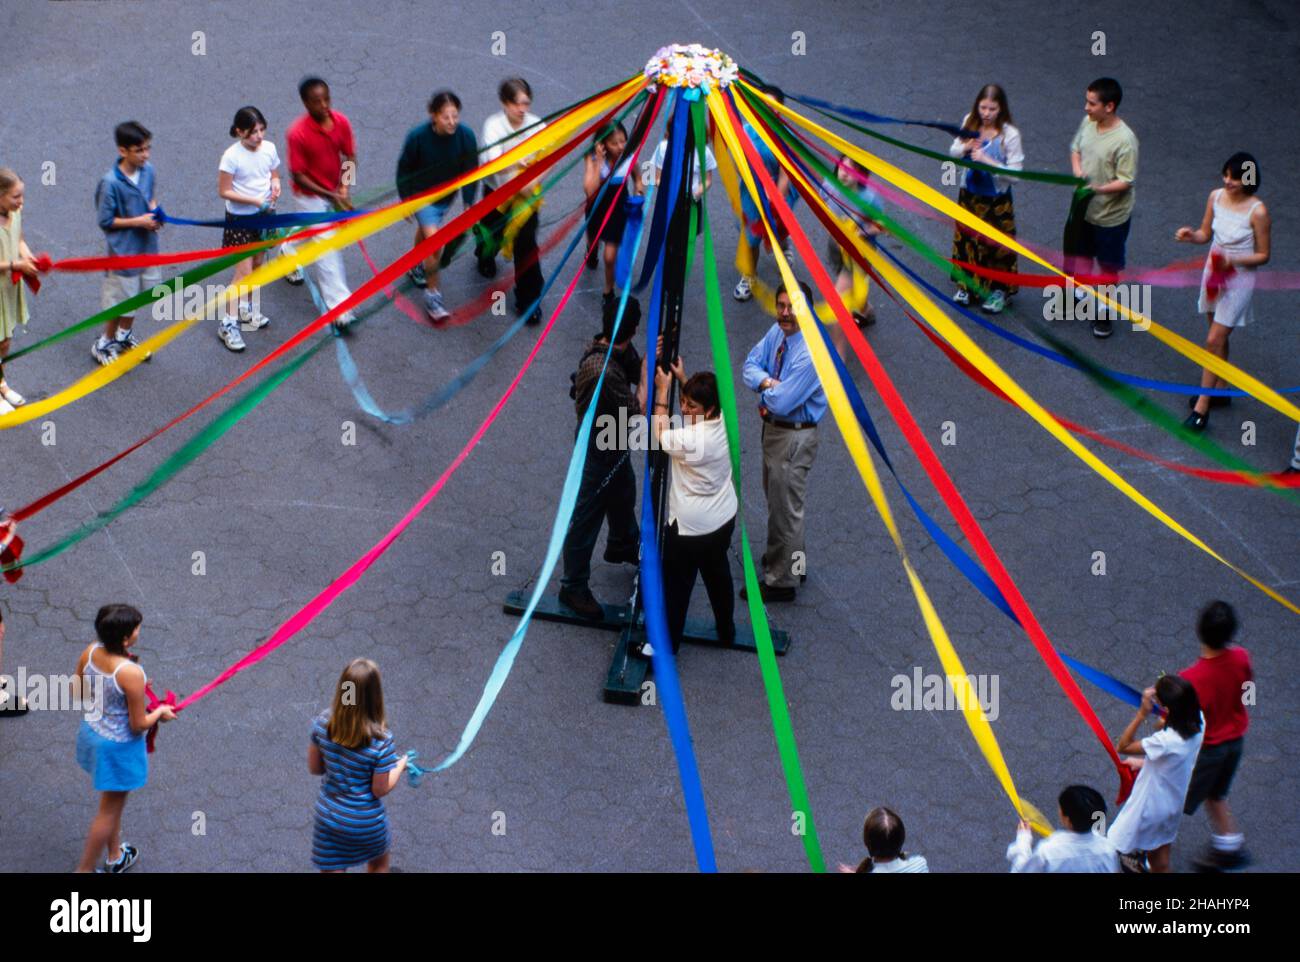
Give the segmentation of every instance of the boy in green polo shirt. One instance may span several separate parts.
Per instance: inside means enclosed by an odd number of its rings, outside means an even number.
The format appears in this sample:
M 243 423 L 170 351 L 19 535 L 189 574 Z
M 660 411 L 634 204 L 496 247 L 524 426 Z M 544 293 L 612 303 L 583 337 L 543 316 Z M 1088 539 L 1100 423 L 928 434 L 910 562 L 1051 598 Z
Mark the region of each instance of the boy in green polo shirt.
M 1091 82 L 1086 91 L 1085 116 L 1071 143 L 1071 162 L 1074 175 L 1086 179 L 1092 192 L 1082 224 L 1067 247 L 1065 269 L 1070 274 L 1090 273 L 1095 258 L 1105 284 L 1114 284 L 1125 265 L 1125 249 L 1135 197 L 1134 191 L 1138 162 L 1138 141 L 1131 129 L 1116 115 L 1123 95 L 1120 85 L 1114 78 L 1104 77 Z M 1102 305 L 1093 324 L 1093 334 L 1099 338 L 1109 337 L 1113 331 L 1109 310 Z M 1076 298 L 1084 294 L 1076 287 Z

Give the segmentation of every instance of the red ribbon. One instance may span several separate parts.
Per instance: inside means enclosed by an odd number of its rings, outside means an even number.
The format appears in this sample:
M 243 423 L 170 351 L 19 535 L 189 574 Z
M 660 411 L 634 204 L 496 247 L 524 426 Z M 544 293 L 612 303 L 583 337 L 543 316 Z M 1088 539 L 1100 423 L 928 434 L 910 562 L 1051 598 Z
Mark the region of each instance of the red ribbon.
M 1056 650 L 928 442 L 866 338 L 858 331 L 827 273 L 767 171 L 743 127 L 730 98 L 722 98 L 737 137 L 777 216 L 787 224 L 795 245 L 827 303 L 832 307 L 840 324 L 869 377 L 942 500 L 978 554 L 978 558 L 1012 608 L 1015 615 L 1056 681 L 1112 760 L 1120 780 L 1118 803 L 1128 798 L 1135 776 L 1132 769 L 1123 763 L 1097 715 L 1060 658 Z M 838 223 L 810 192 L 801 178 L 791 178 L 808 205 L 852 259 L 875 277 L 875 273 Z M 779 135 L 771 135 L 779 143 Z
M 0 566 L 7 566 L 19 562 L 24 546 L 24 541 L 17 533 L 15 520 L 10 517 L 0 521 Z M 3 575 L 6 581 L 12 584 L 17 582 L 22 576 L 24 568 L 3 571 Z
M 158 699 L 150 684 L 146 682 L 145 689 L 147 700 L 147 711 L 151 712 L 163 705 L 175 707 L 177 703 L 177 696 L 172 690 L 166 690 L 165 696 L 162 700 Z M 155 742 L 160 722 L 156 722 L 148 731 L 146 738 L 147 753 L 153 753 L 155 749 Z

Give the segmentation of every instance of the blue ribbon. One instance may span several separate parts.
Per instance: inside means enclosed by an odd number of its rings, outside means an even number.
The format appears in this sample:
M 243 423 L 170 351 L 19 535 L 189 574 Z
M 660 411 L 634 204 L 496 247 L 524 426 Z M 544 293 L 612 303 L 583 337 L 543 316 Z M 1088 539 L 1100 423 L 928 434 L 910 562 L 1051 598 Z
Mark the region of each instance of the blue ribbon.
M 893 476 L 916 517 L 954 567 L 989 601 L 1017 625 L 1023 628 L 1006 598 L 986 570 L 957 544 L 919 504 L 898 476 L 860 393 L 838 351 L 832 350 L 830 354 L 853 410 L 869 440 Z M 1057 649 L 1057 653 L 1062 661 L 1086 679 L 1109 694 L 1136 707 L 1141 703 L 1141 692 L 1100 670 L 1078 661 Z M 820 319 L 814 317 L 827 343 L 829 339 L 825 326 Z
M 301 212 L 277 214 L 265 213 L 241 218 L 233 224 L 225 219 L 214 219 L 202 220 L 174 217 L 166 213 L 160 204 L 151 212 L 158 221 L 168 224 L 207 227 L 222 227 L 236 226 L 241 229 L 256 230 L 266 230 L 342 221 L 373 212 L 369 210 L 358 210 L 314 213 L 310 212 Z
M 892 124 L 927 127 L 945 132 L 954 137 L 972 137 L 971 131 L 965 131 L 958 125 L 935 121 L 925 121 L 892 117 L 841 105 L 813 97 L 786 93 L 790 98 L 806 105 L 816 107 L 869 123 L 882 124 Z
M 717 872 L 706 807 L 667 623 L 664 602 L 661 559 L 658 547 L 658 522 L 653 501 L 651 461 L 654 446 L 647 446 L 640 522 L 641 532 L 640 579 L 647 634 L 653 650 L 654 673 L 668 731 L 677 763 L 698 864 L 704 872 Z M 655 285 L 646 330 L 646 358 L 654 365 L 658 335 L 666 252 L 666 245 L 647 253 L 647 262 L 653 256 Z M 668 187 L 674 201 L 680 186 L 689 111 L 684 104 L 674 117 L 664 169 L 672 171 Z M 671 204 L 667 222 L 671 223 Z
M 414 788 L 419 787 L 421 779 L 425 776 L 432 773 L 434 769 L 428 769 L 422 768 L 416 764 L 418 753 L 414 750 L 409 750 L 405 753 L 408 760 L 406 772 L 409 785 Z
M 357 366 L 341 332 L 334 328 L 336 355 L 341 377 L 352 392 L 359 407 L 370 416 L 390 424 L 399 425 L 410 424 L 442 408 L 458 395 L 509 341 L 521 330 L 530 316 L 536 311 L 562 271 L 585 229 L 597 212 L 600 200 L 610 185 L 608 179 L 601 187 L 596 201 L 572 239 L 556 269 L 545 282 L 539 295 L 495 341 L 448 382 L 415 406 L 396 412 L 387 412 L 377 404 L 361 377 Z M 304 271 L 311 295 L 322 315 L 327 309 L 308 271 Z M 635 257 L 635 248 L 630 256 Z
M 658 191 L 653 209 L 653 214 L 647 250 L 651 252 L 662 250 L 664 244 L 666 233 L 676 201 L 677 193 L 675 188 L 668 191 Z M 663 181 L 667 178 L 667 184 L 672 188 L 677 181 L 673 180 L 677 172 L 675 168 L 681 165 L 666 150 L 663 168 L 656 179 Z M 643 264 L 642 272 L 635 289 L 641 293 L 654 275 L 658 261 L 648 255 Z M 679 124 L 676 114 L 678 89 L 674 89 L 670 91 L 666 108 L 672 112 L 674 130 Z M 656 313 L 656 304 L 652 301 L 650 308 L 651 313 Z M 646 135 L 648 141 L 649 133 L 648 129 Z

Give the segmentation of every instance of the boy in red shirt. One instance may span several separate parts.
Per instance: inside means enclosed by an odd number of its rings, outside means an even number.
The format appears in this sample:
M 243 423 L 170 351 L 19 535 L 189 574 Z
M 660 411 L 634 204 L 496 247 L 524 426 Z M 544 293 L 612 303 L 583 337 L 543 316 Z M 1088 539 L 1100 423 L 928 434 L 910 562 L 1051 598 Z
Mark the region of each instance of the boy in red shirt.
M 1194 863 L 1202 872 L 1244 867 L 1251 860 L 1244 848 L 1244 836 L 1239 830 L 1227 802 L 1227 795 L 1242 754 L 1243 738 L 1248 726 L 1246 703 L 1253 704 L 1253 671 L 1248 651 L 1230 643 L 1238 626 L 1233 608 L 1224 601 L 1214 601 L 1205 607 L 1198 618 L 1197 632 L 1201 647 L 1201 658 L 1180 673 L 1195 688 L 1206 722 L 1205 734 L 1190 783 L 1184 809 L 1185 815 L 1192 815 L 1204 800 L 1211 825 L 1211 848 Z
M 356 154 L 353 130 L 346 116 L 331 109 L 330 89 L 324 80 L 313 76 L 304 79 L 299 86 L 300 97 L 306 110 L 287 130 L 288 164 L 292 178 L 292 190 L 299 210 L 313 213 L 351 209 L 350 186 L 355 182 Z M 335 251 L 320 257 L 312 266 L 326 307 L 331 309 L 352 295 L 344 271 L 341 252 Z M 335 322 L 340 328 L 349 324 L 355 318 L 349 310 Z M 301 283 L 301 274 L 296 270 L 289 280 Z M 291 245 L 285 244 L 286 251 L 292 251 Z

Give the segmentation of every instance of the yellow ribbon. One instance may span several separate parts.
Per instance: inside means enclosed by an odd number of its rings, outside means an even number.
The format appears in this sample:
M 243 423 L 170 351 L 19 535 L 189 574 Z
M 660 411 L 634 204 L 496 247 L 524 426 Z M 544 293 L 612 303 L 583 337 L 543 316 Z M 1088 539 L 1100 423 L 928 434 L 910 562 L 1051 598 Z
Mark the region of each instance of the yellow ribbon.
M 606 112 L 641 88 L 647 82 L 643 76 L 637 76 L 558 120 L 488 163 L 434 192 L 348 221 L 335 232 L 310 241 L 291 254 L 287 253 L 255 269 L 233 288 L 241 296 L 307 265 L 328 253 L 341 249 L 384 229 L 454 191 L 513 165 L 526 155 L 546 151 L 566 139 L 592 119 Z M 68 405 L 105 386 L 142 363 L 147 355 L 162 348 L 200 322 L 217 303 L 232 296 L 229 289 L 210 300 L 195 316 L 179 320 L 146 340 L 137 348 L 122 355 L 113 364 L 102 367 L 48 398 L 26 404 L 11 413 L 0 416 L 0 430 L 11 428 Z
M 748 83 L 741 81 L 746 90 L 762 99 L 768 107 L 834 146 L 892 184 L 977 232 L 1018 253 L 1062 278 L 1067 278 L 1066 274 L 1006 234 L 962 208 L 950 199 L 904 171 L 846 140 L 773 99 Z M 1075 286 L 1092 293 L 1101 301 L 1132 322 L 1135 330 L 1148 331 L 1164 344 L 1293 420 L 1300 421 L 1300 408 L 1255 377 L 1139 313 L 1112 300 L 1098 289 L 1076 281 Z M 762 132 L 741 97 L 736 99 L 737 104 L 762 137 Z
M 791 298 L 797 319 L 837 425 L 860 476 L 898 552 L 928 632 L 975 741 L 1018 814 L 1043 835 L 1053 830 L 1041 812 L 1019 795 L 990 724 L 970 686 L 968 676 L 942 622 L 910 560 L 885 493 L 822 334 L 817 327 L 759 199 L 759 193 L 737 136 L 716 90 L 708 95 L 707 104 L 747 187 L 758 208 L 780 272 Z M 790 224 L 792 230 L 798 230 L 798 224 Z
M 916 285 L 886 259 L 854 234 L 849 234 L 854 246 L 871 264 L 882 280 L 891 285 L 941 337 L 968 360 L 1052 435 L 1093 470 L 1163 524 L 1237 574 L 1274 600 L 1299 615 L 1300 609 L 1292 602 L 1222 556 L 1175 520 L 1084 446 L 1061 425 L 990 358 Z M 737 104 L 761 138 L 771 146 L 792 177 L 798 177 L 806 187 L 810 186 L 799 170 L 789 165 L 751 113 L 743 100 L 738 98 Z M 808 195 L 825 209 L 829 210 L 811 188 Z

